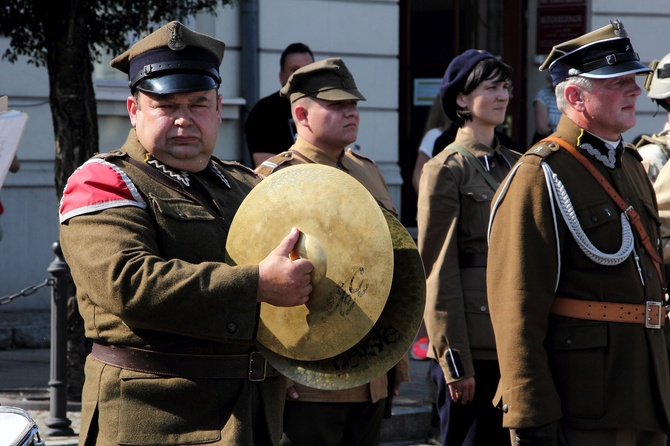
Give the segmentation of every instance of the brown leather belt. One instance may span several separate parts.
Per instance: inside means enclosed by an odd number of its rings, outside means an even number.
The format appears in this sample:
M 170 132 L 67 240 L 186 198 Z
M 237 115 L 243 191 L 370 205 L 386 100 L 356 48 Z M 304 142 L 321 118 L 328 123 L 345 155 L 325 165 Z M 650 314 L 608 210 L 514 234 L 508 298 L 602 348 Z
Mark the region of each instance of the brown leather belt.
M 644 304 L 634 304 L 590 301 L 570 298 L 559 297 L 555 297 L 550 312 L 557 315 L 580 319 L 611 322 L 634 323 L 643 325 L 647 328 L 659 329 L 664 325 L 667 313 L 667 307 L 661 302 L 648 301 Z
M 267 378 L 280 376 L 279 372 L 272 367 L 258 351 L 240 355 L 197 355 L 161 352 L 131 347 L 122 347 L 93 343 L 91 355 L 103 363 L 120 368 L 159 375 L 190 378 L 225 379 L 247 379 L 251 381 L 263 381 Z

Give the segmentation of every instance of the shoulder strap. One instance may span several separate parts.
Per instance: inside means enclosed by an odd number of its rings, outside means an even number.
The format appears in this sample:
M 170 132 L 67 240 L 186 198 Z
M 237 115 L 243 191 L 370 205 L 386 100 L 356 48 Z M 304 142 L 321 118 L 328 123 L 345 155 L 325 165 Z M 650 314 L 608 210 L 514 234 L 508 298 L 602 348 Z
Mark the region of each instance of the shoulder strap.
M 662 284 L 664 283 L 663 276 L 661 269 L 662 260 L 658 252 L 655 250 L 643 225 L 639 215 L 634 208 L 625 201 L 616 191 L 605 177 L 590 163 L 586 157 L 582 154 L 572 145 L 561 138 L 551 137 L 547 137 L 542 141 L 549 141 L 557 143 L 571 154 L 585 167 L 617 205 L 625 214 L 634 227 L 638 235 L 643 246 L 653 261 L 654 265 Z
M 446 147 L 457 152 L 461 154 L 470 160 L 473 165 L 483 177 L 488 184 L 495 190 L 499 187 L 499 183 L 494 179 L 484 167 L 478 159 L 468 151 L 462 147 L 453 144 Z
M 219 224 L 221 226 L 228 232 L 229 228 L 229 224 L 213 209 L 211 205 L 200 198 L 181 187 L 179 187 L 159 172 L 152 168 L 146 164 L 136 160 L 129 156 L 124 157 L 131 164 L 139 169 L 144 173 L 158 182 L 167 187 L 185 196 L 198 203 L 210 213 Z

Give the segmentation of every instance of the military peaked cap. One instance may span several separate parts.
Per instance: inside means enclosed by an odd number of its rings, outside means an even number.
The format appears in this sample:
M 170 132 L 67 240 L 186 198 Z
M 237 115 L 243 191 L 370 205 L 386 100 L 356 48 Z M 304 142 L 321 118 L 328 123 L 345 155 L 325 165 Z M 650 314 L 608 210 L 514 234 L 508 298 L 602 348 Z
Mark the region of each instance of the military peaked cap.
M 634 50 L 622 23 L 618 20 L 612 20 L 608 25 L 579 37 L 554 46 L 549 55 L 539 69 L 544 70 L 549 69 L 554 86 L 572 76 L 579 76 L 591 78 L 608 78 L 640 73 L 644 74 L 650 72 L 649 68 L 640 62 L 639 55 Z
M 129 78 L 129 86 L 133 94 L 137 90 L 149 93 L 160 94 L 168 94 L 217 89 L 221 82 L 219 67 L 222 61 L 225 47 L 223 42 L 201 33 L 194 32 L 179 22 L 172 21 L 136 43 L 128 50 L 111 61 L 111 66 L 127 74 Z

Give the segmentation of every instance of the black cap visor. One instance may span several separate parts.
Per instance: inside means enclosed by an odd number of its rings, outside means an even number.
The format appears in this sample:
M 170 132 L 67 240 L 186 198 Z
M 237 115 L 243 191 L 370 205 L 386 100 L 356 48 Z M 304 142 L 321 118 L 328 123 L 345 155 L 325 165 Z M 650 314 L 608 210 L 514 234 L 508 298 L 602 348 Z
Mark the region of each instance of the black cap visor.
M 194 73 L 175 73 L 152 78 L 146 78 L 135 85 L 135 89 L 146 93 L 161 94 L 171 94 L 218 89 L 220 83 L 210 76 Z
M 580 76 L 591 78 L 609 78 L 622 76 L 630 74 L 645 74 L 651 72 L 648 66 L 643 64 L 638 61 L 633 60 L 613 65 L 607 65 L 585 73 L 580 73 Z

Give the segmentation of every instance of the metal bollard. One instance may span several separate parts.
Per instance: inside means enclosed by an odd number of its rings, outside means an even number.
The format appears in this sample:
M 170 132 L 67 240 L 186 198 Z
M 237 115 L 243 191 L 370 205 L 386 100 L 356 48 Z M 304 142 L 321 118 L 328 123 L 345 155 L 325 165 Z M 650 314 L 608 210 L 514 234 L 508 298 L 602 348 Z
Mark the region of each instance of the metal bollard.
M 71 421 L 67 417 L 67 304 L 70 276 L 69 267 L 65 261 L 58 241 L 52 245 L 52 249 L 56 256 L 47 269 L 53 279 L 51 310 L 51 340 L 50 363 L 50 416 L 46 421 L 45 434 L 52 436 L 70 436 L 75 434 L 71 426 Z

